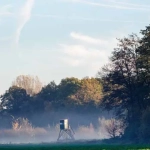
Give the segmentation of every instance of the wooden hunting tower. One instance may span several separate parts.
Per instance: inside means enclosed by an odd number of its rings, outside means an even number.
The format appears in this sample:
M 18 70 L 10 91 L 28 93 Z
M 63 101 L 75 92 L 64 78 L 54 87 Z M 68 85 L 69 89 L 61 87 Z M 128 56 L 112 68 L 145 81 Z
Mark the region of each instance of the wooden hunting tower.
M 64 120 L 60 120 L 60 130 L 59 135 L 57 141 L 63 141 L 74 140 L 74 134 L 75 134 L 73 130 L 72 129 L 69 124 L 68 119 L 62 119 Z

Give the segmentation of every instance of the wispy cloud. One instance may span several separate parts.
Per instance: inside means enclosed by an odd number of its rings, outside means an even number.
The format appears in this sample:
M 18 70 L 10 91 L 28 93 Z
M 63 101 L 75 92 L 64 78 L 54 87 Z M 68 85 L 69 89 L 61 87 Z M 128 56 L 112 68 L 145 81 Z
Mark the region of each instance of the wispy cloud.
M 0 17 L 13 15 L 12 11 L 11 13 L 11 9 L 13 6 L 9 4 L 7 5 L 3 5 L 5 6 L 0 7 Z
M 14 15 L 14 14 L 11 10 L 12 7 L 14 7 L 10 4 L 6 4 L 8 5 L 0 6 L 0 25 L 3 21 L 3 17 L 9 17 Z M 2 45 L 2 43 L 7 41 L 7 42 L 12 40 L 12 36 L 4 36 L 0 38 L 0 42 Z
M 117 44 L 117 40 L 114 38 L 110 38 L 106 40 L 94 38 L 89 36 L 74 32 L 71 32 L 70 35 L 73 39 L 72 43 L 75 41 L 73 40 L 78 40 L 78 43 L 75 42 L 74 44 L 60 44 L 60 48 L 63 54 L 64 54 L 62 58 L 61 59 L 65 64 L 66 65 L 74 67 L 90 68 L 90 73 L 92 69 L 92 71 L 95 72 L 106 63 L 108 62 L 108 57 L 110 56 L 111 52 L 111 51 L 115 46 Z M 88 44 L 91 43 L 90 45 Z
M 60 45 L 64 49 L 64 53 L 65 53 L 70 56 L 74 57 L 78 57 L 79 59 L 79 57 L 83 59 L 83 57 L 94 58 L 92 57 L 96 58 L 100 56 L 101 56 L 101 55 L 103 51 L 102 49 L 100 52 L 100 50 L 92 48 L 93 49 L 91 52 L 91 47 L 88 48 L 87 46 L 83 45 L 67 45 L 64 44 Z
M 31 16 L 35 17 L 46 18 L 61 19 L 65 20 L 63 19 L 68 20 L 79 20 L 92 21 L 98 21 L 101 19 L 97 18 L 90 18 L 77 16 L 75 17 L 76 16 L 71 17 L 58 15 L 44 14 L 34 14 Z
M 35 14 L 31 15 L 34 17 L 47 18 L 57 19 L 61 20 L 59 19 L 66 20 L 78 20 L 87 21 L 91 21 L 106 22 L 113 22 L 128 23 L 137 23 L 144 24 L 142 23 L 146 24 L 144 23 L 149 23 L 149 21 L 142 21 L 128 20 L 121 20 L 107 19 L 96 18 L 92 17 L 94 18 L 86 17 L 77 16 L 75 17 L 76 16 L 71 17 L 58 15 L 42 14 Z
M 18 17 L 19 21 L 19 22 L 16 32 L 16 36 L 15 34 L 16 38 L 15 39 L 16 45 L 18 45 L 21 33 L 22 30 L 26 23 L 30 20 L 31 16 L 31 12 L 34 4 L 34 0 L 27 0 L 23 7 L 22 7 L 20 11 L 19 18 Z
M 85 46 L 87 45 L 82 45 L 66 44 L 62 44 L 61 46 L 60 44 L 63 54 L 64 52 L 64 56 L 61 59 L 65 64 L 66 65 L 74 67 L 82 67 L 88 68 L 94 72 L 98 70 L 102 65 L 108 62 L 108 56 L 110 55 L 110 51 L 108 51 L 105 49 L 100 49 L 98 48 L 96 49 L 91 46 L 92 47 Z
M 87 42 L 85 43 L 96 44 L 100 45 L 104 44 L 108 44 L 107 41 L 101 39 L 95 38 L 89 36 L 74 32 L 71 32 L 70 35 L 71 37 L 77 40 Z
M 107 1 L 103 2 L 99 3 L 101 2 L 96 2 L 88 0 L 63 0 L 64 2 L 68 2 L 81 3 L 89 5 L 101 7 L 108 8 L 120 9 L 133 10 L 139 10 L 150 11 L 150 6 L 140 5 L 127 3 L 112 1 Z
M 120 0 L 107 0 L 108 2 L 116 4 L 129 6 L 136 7 L 149 8 L 150 8 L 150 6 L 146 5 L 137 4 L 124 2 L 120 2 Z

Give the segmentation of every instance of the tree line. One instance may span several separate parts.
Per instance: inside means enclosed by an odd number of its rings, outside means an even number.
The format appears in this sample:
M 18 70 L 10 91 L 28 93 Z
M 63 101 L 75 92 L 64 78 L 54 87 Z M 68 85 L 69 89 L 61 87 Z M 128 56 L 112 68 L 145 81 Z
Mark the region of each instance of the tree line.
M 70 113 L 72 114 L 77 112 L 83 115 L 91 111 L 94 113 L 98 112 L 101 103 L 102 97 L 102 86 L 98 78 L 89 78 L 87 77 L 82 79 L 74 78 L 75 77 L 62 79 L 58 86 L 53 80 L 47 85 L 43 87 L 38 77 L 35 77 L 27 75 L 21 75 L 16 78 L 13 82 L 11 87 L 1 96 L 1 103 L 0 108 L 1 120 L 5 120 L 7 122 L 2 121 L 5 127 L 6 122 L 9 127 L 11 123 L 12 116 L 18 118 L 16 117 L 28 118 L 37 125 L 42 125 L 46 124 L 51 123 L 55 121 L 58 122 L 61 116 L 64 117 L 69 117 L 66 115 Z M 37 121 L 39 116 L 44 117 L 43 120 L 43 124 L 41 123 L 42 121 Z

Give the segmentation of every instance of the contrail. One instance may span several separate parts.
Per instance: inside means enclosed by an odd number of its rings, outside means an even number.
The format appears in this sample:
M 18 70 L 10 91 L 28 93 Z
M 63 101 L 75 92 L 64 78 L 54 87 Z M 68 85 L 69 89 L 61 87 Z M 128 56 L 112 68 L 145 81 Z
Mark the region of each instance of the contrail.
M 145 11 L 149 11 L 150 6 L 142 5 L 135 4 L 122 2 L 110 1 L 106 1 L 110 3 L 104 3 L 96 2 L 88 0 L 63 0 L 64 2 L 68 2 L 81 3 L 89 5 L 102 7 L 107 8 L 119 9 L 132 10 L 138 10 Z M 117 5 L 112 5 L 112 3 L 116 4 Z
M 30 20 L 31 16 L 31 12 L 34 4 L 34 0 L 27 0 L 23 7 L 21 9 L 19 15 L 19 22 L 16 32 L 16 37 L 15 40 L 17 46 L 19 43 L 21 32 L 26 23 Z
M 123 2 L 113 1 L 112 0 L 108 1 L 108 2 L 116 4 L 126 5 L 134 7 L 143 8 L 143 9 L 146 8 L 144 9 L 150 8 L 150 6 L 148 5 L 143 5 L 130 3 Z

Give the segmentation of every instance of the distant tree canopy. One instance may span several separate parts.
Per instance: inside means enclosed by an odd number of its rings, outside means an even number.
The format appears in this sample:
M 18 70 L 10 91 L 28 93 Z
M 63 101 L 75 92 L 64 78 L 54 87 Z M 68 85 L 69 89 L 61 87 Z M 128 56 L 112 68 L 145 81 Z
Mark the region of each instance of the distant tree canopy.
M 85 104 L 91 102 L 92 102 L 96 104 L 100 104 L 102 99 L 102 87 L 101 83 L 96 79 L 94 78 L 85 78 L 81 80 L 80 83 L 80 88 L 73 94 L 71 94 L 69 98 L 75 101 L 80 104 Z
M 12 82 L 12 86 L 16 86 L 22 88 L 26 90 L 27 94 L 32 95 L 34 95 L 40 92 L 42 88 L 42 84 L 38 77 L 36 75 L 36 77 L 29 75 L 22 75 L 18 76 L 15 80 L 15 81 Z
M 70 108 L 74 106 L 80 106 L 84 104 L 88 105 L 88 103 L 92 102 L 96 104 L 94 105 L 99 105 L 102 99 L 102 87 L 100 83 L 97 79 L 93 78 L 83 79 L 80 80 L 76 78 L 65 78 L 67 79 L 62 79 L 59 85 L 56 85 L 54 81 L 50 82 L 47 86 L 43 87 L 39 95 L 40 98 L 45 101 L 47 109 L 45 110 L 48 110 L 48 105 L 50 110 L 51 108 L 52 110 L 52 104 L 54 109 L 54 107 L 60 108 L 58 107 L 69 108 Z
M 66 78 L 61 80 L 60 84 L 57 85 L 54 81 L 52 81 L 47 85 L 41 88 L 41 82 L 39 82 L 38 78 L 35 79 L 30 76 L 26 76 L 22 75 L 17 77 L 17 79 L 13 82 L 13 86 L 8 89 L 1 97 L 1 103 L 0 108 L 1 115 L 5 114 L 20 117 L 29 117 L 35 114 L 42 113 L 49 113 L 59 111 L 73 111 L 75 112 L 79 110 L 85 113 L 91 109 L 98 107 L 100 105 L 102 98 L 102 86 L 97 78 L 86 78 L 79 80 L 81 79 L 73 78 Z
M 51 82 L 47 85 L 44 87 L 43 87 L 41 91 L 38 95 L 39 96 L 45 101 L 51 101 L 49 102 L 54 101 L 55 101 L 57 97 L 58 92 L 58 88 L 55 82 L 53 81 Z
M 1 109 L 2 107 L 1 111 L 4 112 L 5 112 L 11 115 L 16 116 L 21 115 L 19 116 L 26 115 L 28 112 L 30 96 L 26 93 L 26 90 L 15 86 L 11 86 L 13 87 L 10 87 L 8 91 L 3 95 L 2 94 L 1 101 Z

